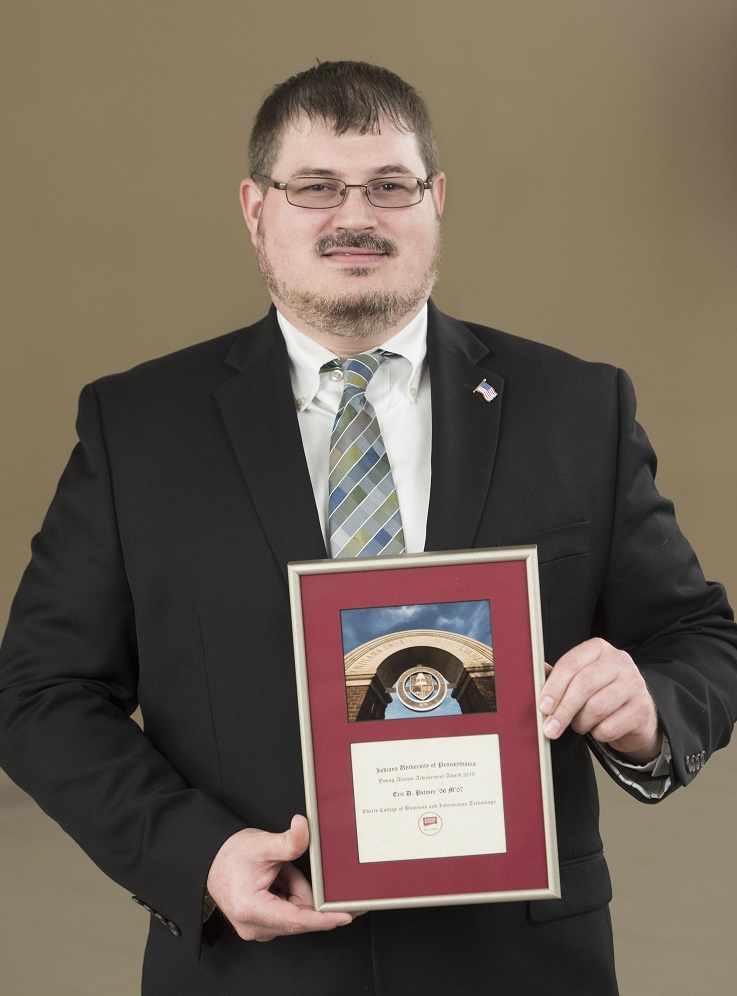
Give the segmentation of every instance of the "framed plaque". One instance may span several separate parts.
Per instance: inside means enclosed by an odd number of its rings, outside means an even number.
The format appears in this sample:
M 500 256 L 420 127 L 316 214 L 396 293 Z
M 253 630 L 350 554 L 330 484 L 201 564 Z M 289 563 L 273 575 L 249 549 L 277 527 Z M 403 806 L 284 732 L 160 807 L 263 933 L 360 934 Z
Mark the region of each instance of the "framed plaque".
M 290 563 L 289 576 L 315 909 L 344 911 L 550 898 L 560 897 L 549 747 L 536 704 L 544 679 L 536 546 L 444 553 Z

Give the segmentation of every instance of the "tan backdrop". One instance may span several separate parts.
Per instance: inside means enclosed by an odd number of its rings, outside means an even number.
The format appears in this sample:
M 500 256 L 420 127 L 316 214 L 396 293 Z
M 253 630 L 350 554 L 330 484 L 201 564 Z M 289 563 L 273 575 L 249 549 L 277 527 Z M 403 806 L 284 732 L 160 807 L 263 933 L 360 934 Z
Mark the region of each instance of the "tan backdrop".
M 0 565 L 0 614 L 4 617 L 36 530 L 71 446 L 77 392 L 87 380 L 247 323 L 262 314 L 266 303 L 236 203 L 251 118 L 269 86 L 319 59 L 360 58 L 390 66 L 421 89 L 434 115 L 449 183 L 443 276 L 435 297 L 445 310 L 628 368 L 639 390 L 640 414 L 661 457 L 660 489 L 670 496 L 707 572 L 737 593 L 735 495 L 737 199 L 737 7 L 733 0 L 505 0 L 414 4 L 376 0 L 361 6 L 328 0 L 257 3 L 252 0 L 5 0 L 0 13 L 0 91 L 3 107 L 2 353 L 0 403 L 2 561 Z M 614 914 L 623 993 L 731 993 L 737 968 L 732 897 L 737 885 L 732 841 L 737 809 L 734 751 L 713 760 L 691 790 L 653 809 L 603 785 L 604 826 L 615 882 Z M 16 967 L 18 994 L 29 987 L 31 952 L 43 952 L 55 935 L 54 917 L 34 914 L 32 939 L 26 936 L 29 888 L 43 890 L 48 867 L 59 867 L 15 829 L 18 851 L 3 843 L 0 820 L 2 880 L 27 860 L 12 900 L 0 904 L 2 963 Z M 120 993 L 135 992 L 143 913 L 119 917 L 126 895 L 111 888 L 109 950 L 91 952 L 84 913 L 72 888 L 63 916 L 80 918 L 50 992 L 114 992 L 94 980 L 94 958 L 120 960 Z

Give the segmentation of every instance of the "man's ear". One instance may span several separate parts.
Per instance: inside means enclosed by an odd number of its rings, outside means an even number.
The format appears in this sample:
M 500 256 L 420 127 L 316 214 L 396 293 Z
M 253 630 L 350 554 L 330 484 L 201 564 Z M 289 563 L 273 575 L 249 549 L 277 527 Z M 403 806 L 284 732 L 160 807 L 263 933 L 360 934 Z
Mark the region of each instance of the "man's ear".
M 446 183 L 446 178 L 444 173 L 439 171 L 434 174 L 433 181 L 432 196 L 438 217 L 442 216 L 445 197 Z
M 251 240 L 255 243 L 259 219 L 263 205 L 264 196 L 258 182 L 247 176 L 240 185 L 240 200 L 242 212 L 247 226 L 251 235 Z

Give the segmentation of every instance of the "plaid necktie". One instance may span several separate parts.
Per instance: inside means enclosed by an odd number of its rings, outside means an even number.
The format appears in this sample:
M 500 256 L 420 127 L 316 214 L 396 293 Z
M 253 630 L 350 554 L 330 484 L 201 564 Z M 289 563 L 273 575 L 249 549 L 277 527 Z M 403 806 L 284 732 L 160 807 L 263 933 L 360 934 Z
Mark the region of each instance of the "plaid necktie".
M 406 550 L 397 496 L 388 459 L 375 412 L 364 396 L 368 383 L 386 356 L 377 352 L 359 354 L 342 362 L 334 361 L 331 365 L 342 369 L 345 380 L 343 397 L 333 425 L 329 466 L 329 525 L 331 556 L 335 558 L 400 554 Z

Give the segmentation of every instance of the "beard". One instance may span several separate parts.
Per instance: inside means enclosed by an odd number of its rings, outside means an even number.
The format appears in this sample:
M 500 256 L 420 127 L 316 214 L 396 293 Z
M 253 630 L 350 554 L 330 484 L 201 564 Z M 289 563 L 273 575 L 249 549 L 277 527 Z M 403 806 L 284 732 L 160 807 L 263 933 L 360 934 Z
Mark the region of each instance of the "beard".
M 440 220 L 439 216 L 432 257 L 424 276 L 405 292 L 373 289 L 326 295 L 291 285 L 277 277 L 267 250 L 263 222 L 259 221 L 256 251 L 259 268 L 270 294 L 305 323 L 322 334 L 353 339 L 369 338 L 395 328 L 403 318 L 415 311 L 429 296 L 438 276 L 441 254 Z M 378 251 L 392 258 L 400 254 L 395 242 L 364 232 L 345 231 L 337 235 L 323 236 L 316 242 L 315 251 L 318 256 L 331 248 L 353 247 Z M 370 277 L 375 271 L 370 267 L 346 267 L 346 275 L 354 277 Z

